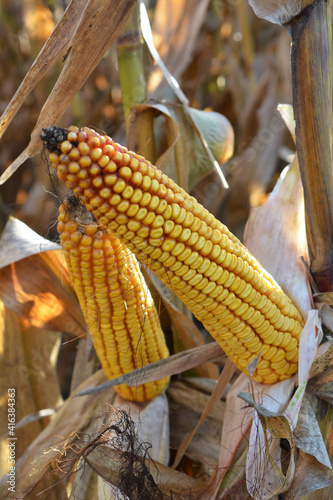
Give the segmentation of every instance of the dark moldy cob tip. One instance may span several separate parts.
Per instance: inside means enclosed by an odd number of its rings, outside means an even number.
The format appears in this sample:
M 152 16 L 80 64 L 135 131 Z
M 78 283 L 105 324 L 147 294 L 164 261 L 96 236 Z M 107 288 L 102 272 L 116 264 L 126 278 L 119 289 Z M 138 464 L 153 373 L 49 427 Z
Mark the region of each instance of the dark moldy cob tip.
M 44 146 L 51 152 L 56 152 L 60 153 L 60 144 L 67 139 L 68 129 L 63 128 L 55 126 L 50 127 L 41 129 L 44 130 L 40 136 Z

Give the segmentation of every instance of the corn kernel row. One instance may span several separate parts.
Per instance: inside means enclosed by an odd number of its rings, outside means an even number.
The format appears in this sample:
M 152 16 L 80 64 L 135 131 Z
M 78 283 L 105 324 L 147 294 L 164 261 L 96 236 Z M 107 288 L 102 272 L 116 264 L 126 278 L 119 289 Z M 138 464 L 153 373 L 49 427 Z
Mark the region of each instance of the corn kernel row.
M 168 350 L 160 324 L 158 314 L 149 291 L 145 283 L 135 256 L 117 239 L 100 230 L 96 222 L 88 221 L 86 215 L 82 224 L 82 211 L 68 200 L 59 208 L 58 227 L 62 246 L 73 285 L 76 292 L 86 321 L 93 339 L 94 345 L 102 366 L 108 378 L 114 378 L 168 356 Z M 150 382 L 134 388 L 124 384 L 115 387 L 117 392 L 127 399 L 141 401 L 150 400 L 165 389 L 168 382 L 168 377 L 156 382 Z

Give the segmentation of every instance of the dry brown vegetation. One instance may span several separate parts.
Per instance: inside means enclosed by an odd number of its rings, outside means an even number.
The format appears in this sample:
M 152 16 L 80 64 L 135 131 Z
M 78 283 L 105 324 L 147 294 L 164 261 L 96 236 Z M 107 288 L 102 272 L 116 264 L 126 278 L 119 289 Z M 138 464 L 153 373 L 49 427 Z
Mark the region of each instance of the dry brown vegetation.
M 1 375 L 0 438 L 0 497 L 15 498 L 79 499 L 237 499 L 332 499 L 332 344 L 332 240 L 333 230 L 331 24 L 330 3 L 325 1 L 241 0 L 159 0 L 147 2 L 150 24 L 140 25 L 139 8 L 134 0 L 74 0 L 67 2 L 32 0 L 2 1 L 0 5 L 0 47 L 1 57 L 0 138 L 0 358 Z M 174 376 L 166 393 L 147 404 L 128 403 L 117 396 L 110 383 L 101 391 L 94 390 L 107 381 L 98 361 L 66 269 L 56 230 L 57 211 L 67 191 L 51 172 L 40 139 L 41 128 L 56 124 L 67 128 L 70 124 L 91 126 L 148 158 L 189 192 L 239 237 L 295 302 L 307 320 L 302 337 L 299 376 L 271 387 L 256 384 L 238 371 L 178 298 L 173 296 L 146 270 L 146 274 L 172 356 L 120 380 L 133 385 L 168 375 Z M 10 388 L 15 388 L 15 493 L 9 489 L 8 405 Z

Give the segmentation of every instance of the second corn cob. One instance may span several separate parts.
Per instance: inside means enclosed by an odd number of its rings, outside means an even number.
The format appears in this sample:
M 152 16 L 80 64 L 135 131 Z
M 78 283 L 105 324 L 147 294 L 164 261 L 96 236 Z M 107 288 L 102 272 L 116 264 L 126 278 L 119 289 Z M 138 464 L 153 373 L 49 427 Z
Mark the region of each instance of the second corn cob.
M 93 340 L 96 352 L 108 378 L 114 378 L 168 356 L 168 350 L 157 312 L 148 288 L 141 273 L 135 256 L 117 239 L 101 231 L 91 215 L 75 199 L 65 201 L 59 208 L 58 227 L 61 242 L 70 276 Z M 115 387 L 116 391 L 126 399 L 141 401 L 150 400 L 162 392 L 168 384 L 168 377 L 158 381 L 146 383 L 135 388 L 124 384 Z
M 103 136 L 88 128 L 71 127 L 67 130 L 51 126 L 41 135 L 45 145 L 51 151 L 50 160 L 58 175 L 96 218 L 102 226 L 122 240 L 187 306 L 204 325 L 238 367 L 246 373 L 249 362 L 261 354 L 261 358 L 253 377 L 257 382 L 272 383 L 288 378 L 297 371 L 298 357 L 298 344 L 303 325 L 302 317 L 292 302 L 260 264 L 228 229 L 182 189 L 144 158 L 115 143 L 107 136 Z

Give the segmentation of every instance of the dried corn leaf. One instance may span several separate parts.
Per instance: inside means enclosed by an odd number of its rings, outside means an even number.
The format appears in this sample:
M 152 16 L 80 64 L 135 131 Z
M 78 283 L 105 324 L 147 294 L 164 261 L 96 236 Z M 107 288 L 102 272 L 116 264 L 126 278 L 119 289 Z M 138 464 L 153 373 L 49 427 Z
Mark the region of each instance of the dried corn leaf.
M 82 17 L 78 19 L 76 29 L 70 42 L 70 49 L 67 55 L 63 69 L 52 91 L 42 109 L 35 127 L 31 135 L 31 140 L 26 151 L 31 158 L 41 150 L 40 136 L 42 129 L 58 122 L 73 98 L 85 82 L 102 57 L 115 40 L 126 20 L 134 3 L 134 0 L 121 0 L 115 3 L 110 0 L 89 0 L 85 7 Z M 5 171 L 0 181 L 1 184 L 8 179 L 9 174 Z M 22 164 L 15 161 L 16 169 Z M 9 165 L 10 175 L 14 172 Z
M 0 118 L 0 138 L 1 138 L 26 98 L 30 93 L 44 74 L 61 55 L 67 50 L 71 43 L 73 34 L 82 15 L 85 0 L 72 0 L 65 12 L 48 39 L 10 102 Z
M 170 407 L 170 421 L 172 424 L 170 430 L 171 448 L 178 449 L 187 434 L 189 429 L 194 429 L 196 426 L 200 417 L 204 411 L 216 386 L 215 382 L 209 379 L 203 379 L 195 377 L 191 377 L 181 380 L 176 380 L 171 383 L 167 391 Z M 220 398 L 200 426 L 189 444 L 186 452 L 186 456 L 201 464 L 204 473 L 211 474 L 215 467 L 220 451 L 220 443 L 219 434 L 221 430 L 224 417 L 225 403 Z
M 257 404 L 253 398 L 247 393 L 242 392 L 238 395 L 255 409 L 254 420 L 254 424 L 252 427 L 247 460 L 247 487 L 251 496 L 257 500 L 268 500 L 274 495 L 284 492 L 289 488 L 293 478 L 295 470 L 294 447 L 293 431 L 288 420 L 285 415 L 272 410 L 268 410 L 261 404 Z M 290 447 L 290 458 L 287 471 L 284 475 L 281 468 L 281 451 L 279 445 L 279 439 L 284 439 L 288 440 Z M 281 407 L 280 403 L 271 398 L 268 399 L 266 393 L 259 396 L 261 396 L 266 402 L 265 406 L 272 408 Z M 276 385 L 281 387 L 280 396 L 283 395 L 285 384 L 281 383 Z M 251 443 L 255 443 L 255 446 L 251 446 Z M 293 385 L 289 384 L 291 389 Z
M 166 129 L 167 148 L 155 162 L 156 166 L 186 190 L 190 191 L 200 179 L 214 168 L 202 143 L 202 138 L 206 141 L 215 161 L 220 165 L 224 163 L 232 156 L 234 148 L 234 133 L 230 122 L 220 113 L 209 111 L 203 111 L 170 102 L 158 103 L 149 100 L 147 104 L 139 104 L 133 109 L 130 120 L 129 143 L 133 147 L 137 133 L 137 127 L 142 125 L 141 116 L 150 110 L 154 112 L 155 118 L 163 117 Z M 154 140 L 151 136 L 151 126 L 146 129 L 147 136 L 143 138 L 143 131 L 140 130 L 141 142 L 148 143 Z M 191 121 L 195 120 L 197 127 L 200 131 L 201 137 Z
M 280 493 L 288 489 L 293 479 L 295 468 L 294 458 L 290 459 L 287 473 L 283 474 L 281 470 L 279 440 L 270 438 L 282 438 L 273 434 L 271 427 L 277 425 L 276 420 L 268 421 L 264 419 L 265 410 L 273 412 L 281 424 L 284 439 L 289 439 L 291 448 L 294 448 L 293 434 L 297 421 L 311 366 L 316 353 L 320 326 L 317 311 L 309 311 L 309 316 L 302 333 L 299 352 L 299 387 L 289 403 L 290 397 L 293 391 L 295 377 L 269 387 L 261 386 L 255 383 L 254 388 L 255 400 L 260 400 L 260 409 L 252 405 L 257 411 L 254 415 L 254 420 L 251 431 L 247 461 L 247 480 L 250 494 L 256 498 L 261 499 L 259 492 L 263 494 L 263 499 L 270 499 L 272 495 Z M 282 412 L 288 404 L 284 415 Z
M 14 217 L 10 217 L 1 236 L 0 243 L 0 269 L 25 258 L 46 251 L 61 249 L 60 245 L 45 239 L 22 222 Z
M 204 21 L 209 2 L 208 0 L 159 0 L 155 8 L 152 28 L 154 41 L 156 48 L 167 67 L 176 79 L 179 79 L 189 63 L 193 53 L 197 39 L 198 33 Z M 165 89 L 163 83 L 163 74 L 159 68 L 151 73 L 148 86 L 149 92 L 165 97 Z
M 53 251 L 34 255 L 1 269 L 0 296 L 8 308 L 15 312 L 18 316 L 27 320 L 31 325 L 52 330 L 66 332 L 78 336 L 85 335 L 86 327 L 84 319 L 76 298 L 71 287 L 61 251 Z M 63 285 L 67 282 L 67 286 Z
M 84 425 L 100 411 L 104 409 L 106 402 L 112 404 L 115 392 L 111 389 L 102 395 L 92 395 L 81 398 L 77 398 L 69 397 L 48 425 L 36 438 L 30 445 L 22 457 L 16 464 L 16 476 L 18 480 L 16 489 L 17 493 L 29 490 L 42 478 L 43 474 L 53 459 L 58 456 L 58 450 L 63 441 L 70 435 L 72 435 L 75 443 L 75 431 Z M 104 372 L 101 370 L 93 375 L 78 388 L 81 390 L 88 385 L 91 386 L 97 385 L 105 379 Z M 51 476 L 43 479 L 42 483 L 37 487 L 37 491 L 40 491 L 55 484 Z M 7 490 L 6 480 L 7 476 L 0 481 L 0 495 L 4 494 Z
M 75 335 L 84 335 L 86 331 L 86 325 L 73 290 L 62 253 L 57 244 L 48 241 L 40 236 L 23 223 L 11 217 L 6 226 L 0 241 L 0 296 L 8 308 L 15 312 L 18 316 L 27 320 L 33 326 L 71 333 Z
M 215 477 L 212 480 L 206 496 L 204 499 L 208 500 L 215 497 L 219 492 L 221 483 L 235 458 L 241 444 L 244 443 L 244 438 L 249 430 L 252 422 L 252 413 L 248 408 L 244 408 L 244 403 L 237 397 L 239 392 L 248 389 L 250 384 L 249 378 L 245 374 L 241 374 L 233 384 L 226 396 L 226 405 L 223 424 L 221 440 L 219 460 L 217 465 Z M 233 471 L 231 467 L 230 472 Z
M 299 350 L 298 387 L 294 395 L 287 408 L 287 416 L 293 428 L 296 426 L 300 409 L 311 369 L 312 364 L 315 358 L 317 351 L 317 347 L 322 337 L 321 325 L 318 314 L 318 311 L 314 310 L 310 310 L 308 313 L 308 317 L 301 336 Z
M 206 406 L 199 419 L 196 425 L 192 431 L 186 435 L 179 447 L 174 462 L 173 466 L 174 468 L 178 466 L 186 451 L 202 423 L 204 422 L 215 406 L 221 399 L 237 367 L 229 360 L 227 360 L 226 364 L 208 401 Z
M 315 0 L 249 0 L 249 3 L 257 16 L 265 19 L 273 23 L 283 25 L 287 23 L 297 16 L 304 8 L 314 3 Z
M 295 476 L 291 486 L 286 495 L 286 500 L 299 500 L 311 492 L 323 488 L 331 484 L 333 477 L 332 468 L 320 430 L 316 416 L 310 402 L 309 396 L 306 395 L 303 400 L 296 429 L 294 435 L 294 439 L 296 446 L 300 449 L 296 469 Z
M 168 376 L 181 373 L 195 367 L 200 364 L 204 363 L 209 360 L 215 359 L 223 354 L 222 348 L 215 342 L 175 354 L 169 357 L 147 365 L 145 367 L 131 371 L 122 376 L 107 381 L 97 387 L 90 389 L 86 389 L 82 392 L 77 393 L 77 396 L 83 396 L 92 393 L 103 391 L 108 388 L 124 383 L 134 387 L 151 381 L 155 381 Z
M 49 332 L 31 327 L 27 328 L 21 320 L 0 301 L 0 353 L 1 391 L 3 399 L 0 414 L 1 425 L 0 446 L 0 477 L 8 472 L 10 450 L 8 446 L 11 437 L 14 444 L 14 456 L 16 460 L 20 457 L 49 421 L 48 418 L 30 421 L 29 426 L 29 433 L 24 426 L 14 426 L 26 417 L 44 408 L 55 408 L 62 402 L 56 369 L 56 363 L 61 341 L 59 333 Z M 13 405 L 7 407 L 7 402 L 10 397 L 10 389 L 14 390 Z M 15 422 L 9 422 L 8 416 L 14 417 Z M 13 427 L 8 426 L 13 423 Z M 15 411 L 11 411 L 14 407 Z
M 288 169 L 284 171 L 273 191 L 264 205 L 253 210 L 246 227 L 244 241 L 246 246 L 293 300 L 304 316 L 311 308 L 310 292 L 308 287 L 306 270 L 300 259 L 301 254 L 307 260 L 307 249 L 305 229 L 303 191 L 296 158 Z

